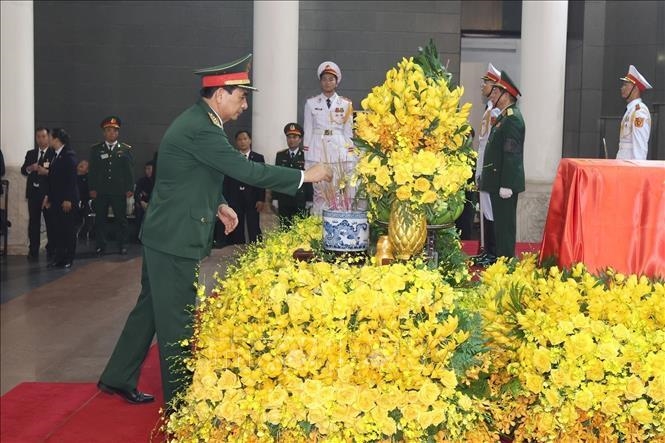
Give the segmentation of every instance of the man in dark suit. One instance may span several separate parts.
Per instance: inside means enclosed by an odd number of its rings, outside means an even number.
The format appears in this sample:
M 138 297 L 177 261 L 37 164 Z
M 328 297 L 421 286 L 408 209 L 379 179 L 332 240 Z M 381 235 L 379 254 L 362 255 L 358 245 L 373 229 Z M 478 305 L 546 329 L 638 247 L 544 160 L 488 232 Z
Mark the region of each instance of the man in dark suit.
M 49 129 L 42 127 L 36 129 L 35 134 L 36 147 L 27 151 L 24 162 L 21 168 L 21 173 L 27 177 L 26 190 L 26 198 L 28 202 L 29 219 L 28 224 L 28 232 L 29 244 L 28 261 L 38 261 L 41 238 L 41 218 L 43 212 L 47 231 L 47 241 L 46 248 L 48 261 L 53 258 L 52 231 L 52 224 L 49 218 L 50 212 L 42 210 L 43 202 L 46 191 L 50 163 L 54 155 L 53 149 L 49 149 Z
M 501 77 L 493 86 L 489 97 L 492 102 L 500 111 L 489 136 L 483 161 L 483 168 L 480 181 L 480 190 L 489 193 L 494 219 L 494 230 L 497 256 L 513 257 L 515 253 L 516 233 L 516 216 L 518 193 L 525 191 L 525 178 L 523 162 L 523 149 L 525 134 L 525 124 L 520 111 L 516 104 L 517 98 L 521 95 L 518 89 L 505 71 L 501 71 Z
M 224 179 L 224 196 L 229 205 L 236 213 L 238 217 L 238 227 L 228 237 L 228 244 L 238 244 L 253 243 L 261 239 L 260 218 L 260 213 L 263 209 L 265 197 L 265 189 L 260 187 L 252 186 L 235 179 L 227 175 Z M 265 163 L 264 156 L 251 150 L 251 136 L 249 132 L 245 130 L 240 130 L 235 134 L 236 147 L 248 160 L 260 163 Z M 248 237 L 245 236 L 245 221 Z
M 130 314 L 113 353 L 97 385 L 102 391 L 119 395 L 132 404 L 152 402 L 154 397 L 136 390 L 141 366 L 156 332 L 159 349 L 165 402 L 169 404 L 190 381 L 190 374 L 183 365 L 183 357 L 188 356 L 188 347 L 178 347 L 178 343 L 190 338 L 192 333 L 192 309 L 195 304 L 196 294 L 194 285 L 199 261 L 211 251 L 215 216 L 223 222 L 228 235 L 238 224 L 237 215 L 223 199 L 223 182 L 226 175 L 248 184 L 292 194 L 304 183 L 332 179 L 331 168 L 318 164 L 304 172 L 250 161 L 230 145 L 222 124 L 237 118 L 247 107 L 247 94 L 250 87 L 249 71 L 250 56 L 222 65 L 196 71 L 202 78 L 201 99 L 175 119 L 167 130 L 160 144 L 156 179 L 141 233 L 143 247 L 142 288 L 136 305 Z
M 313 190 L 311 184 L 305 184 L 298 191 L 295 196 L 291 196 L 277 192 L 273 192 L 273 204 L 276 206 L 280 220 L 280 225 L 286 228 L 290 227 L 295 216 L 306 216 L 308 211 L 308 206 L 311 206 L 313 198 Z M 301 146 L 304 133 L 303 129 L 299 124 L 295 123 L 288 123 L 284 128 L 288 148 L 277 152 L 275 162 L 276 165 L 302 170 L 305 170 L 305 159 L 303 150 Z
M 43 205 L 51 212 L 53 220 L 53 226 L 54 260 L 48 264 L 51 267 L 71 268 L 74 259 L 76 243 L 76 236 L 77 210 L 79 202 L 77 174 L 77 167 L 78 161 L 75 153 L 69 145 L 69 135 L 63 128 L 56 128 L 51 131 L 50 144 L 55 154 L 50 166 L 48 176 L 48 189 Z

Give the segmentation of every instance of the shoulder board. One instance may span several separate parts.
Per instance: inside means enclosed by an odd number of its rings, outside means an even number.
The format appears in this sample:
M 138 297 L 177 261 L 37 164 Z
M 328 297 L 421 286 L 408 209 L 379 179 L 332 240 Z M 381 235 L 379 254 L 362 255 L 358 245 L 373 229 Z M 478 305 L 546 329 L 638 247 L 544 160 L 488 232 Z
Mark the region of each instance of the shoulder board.
M 215 114 L 211 112 L 208 112 L 208 115 L 212 123 L 216 126 L 220 128 L 222 128 L 223 127 L 221 123 Z
M 512 108 L 508 108 L 506 112 L 506 115 L 511 116 L 514 114 L 514 113 Z
M 90 149 L 99 148 L 100 148 L 104 145 L 103 141 L 102 143 L 98 143 L 91 146 Z
M 348 98 L 343 96 L 339 96 L 340 98 L 349 102 L 351 102 L 351 99 Z
M 131 149 L 132 147 L 132 146 L 122 142 L 121 141 L 120 146 L 123 147 Z
M 288 149 L 289 148 L 284 148 L 286 149 L 283 149 L 277 152 L 278 154 L 282 154 L 287 153 Z
M 317 98 L 320 94 L 316 94 L 318 95 L 315 95 L 308 97 L 307 101 L 308 100 Z
M 635 109 L 638 110 L 640 109 L 640 104 L 638 104 L 640 103 L 636 104 Z

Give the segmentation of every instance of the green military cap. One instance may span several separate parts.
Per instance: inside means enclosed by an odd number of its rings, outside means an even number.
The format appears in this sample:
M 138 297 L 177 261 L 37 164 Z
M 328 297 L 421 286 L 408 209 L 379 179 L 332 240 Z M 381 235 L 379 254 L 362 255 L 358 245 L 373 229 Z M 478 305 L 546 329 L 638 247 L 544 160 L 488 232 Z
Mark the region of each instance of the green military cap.
M 251 81 L 249 77 L 249 73 L 251 64 L 252 55 L 251 53 L 244 57 L 221 65 L 196 70 L 195 74 L 202 77 L 202 87 L 235 86 L 252 90 L 258 90 L 251 86 Z
M 501 71 L 501 76 L 498 82 L 495 83 L 495 86 L 499 87 L 505 90 L 509 93 L 516 99 L 521 95 L 520 91 L 505 71 Z
M 116 116 L 108 116 L 101 121 L 100 126 L 103 130 L 104 129 L 108 127 L 114 127 L 118 129 L 121 127 L 121 119 Z
M 301 137 L 304 135 L 304 131 L 302 127 L 297 123 L 288 123 L 284 128 L 284 134 L 288 136 L 289 135 L 297 135 Z

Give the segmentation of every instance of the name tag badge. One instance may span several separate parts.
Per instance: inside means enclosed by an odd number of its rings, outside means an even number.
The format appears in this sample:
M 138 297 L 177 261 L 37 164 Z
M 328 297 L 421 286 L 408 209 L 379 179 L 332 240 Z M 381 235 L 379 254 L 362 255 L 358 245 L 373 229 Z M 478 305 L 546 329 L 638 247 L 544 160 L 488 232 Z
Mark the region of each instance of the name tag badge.
M 106 153 L 102 154 L 100 156 L 101 159 L 105 159 L 109 158 L 109 155 Z
M 50 165 L 50 162 L 48 161 L 46 161 L 43 163 L 43 167 L 48 169 Z

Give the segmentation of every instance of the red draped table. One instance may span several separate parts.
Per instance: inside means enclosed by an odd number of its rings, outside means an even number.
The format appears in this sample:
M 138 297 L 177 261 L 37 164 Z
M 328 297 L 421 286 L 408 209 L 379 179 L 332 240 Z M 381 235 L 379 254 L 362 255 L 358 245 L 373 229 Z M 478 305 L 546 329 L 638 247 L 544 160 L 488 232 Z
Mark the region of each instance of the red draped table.
M 665 277 L 665 161 L 655 161 L 573 159 L 561 159 L 552 191 L 540 254 L 541 260 L 555 256 L 560 267 L 567 267 L 581 261 L 592 272 L 611 267 L 624 274 L 642 274 L 652 277 Z

